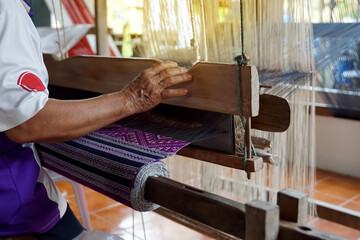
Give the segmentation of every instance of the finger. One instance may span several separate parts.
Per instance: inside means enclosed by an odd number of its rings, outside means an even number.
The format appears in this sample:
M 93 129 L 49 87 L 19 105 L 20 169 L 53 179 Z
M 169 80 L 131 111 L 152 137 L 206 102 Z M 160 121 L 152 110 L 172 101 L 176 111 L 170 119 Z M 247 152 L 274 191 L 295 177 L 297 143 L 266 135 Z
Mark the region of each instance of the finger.
M 147 70 L 149 70 L 149 74 L 151 75 L 155 75 L 161 72 L 166 69 L 171 68 L 177 67 L 177 63 L 168 61 L 169 62 L 159 62 L 155 64 L 151 67 Z
M 184 88 L 179 88 L 181 89 L 168 89 L 164 90 L 161 94 L 163 99 L 173 98 L 177 97 L 181 97 L 187 95 L 188 91 L 188 90 Z
M 176 85 L 191 81 L 192 79 L 192 75 L 188 74 L 184 74 L 180 75 L 174 76 L 164 79 L 161 83 L 165 89 L 166 88 Z
M 172 76 L 174 76 L 186 73 L 187 71 L 188 73 L 188 69 L 184 68 L 177 67 L 173 68 L 169 68 L 165 69 L 155 76 L 154 77 L 159 81 L 161 81 Z

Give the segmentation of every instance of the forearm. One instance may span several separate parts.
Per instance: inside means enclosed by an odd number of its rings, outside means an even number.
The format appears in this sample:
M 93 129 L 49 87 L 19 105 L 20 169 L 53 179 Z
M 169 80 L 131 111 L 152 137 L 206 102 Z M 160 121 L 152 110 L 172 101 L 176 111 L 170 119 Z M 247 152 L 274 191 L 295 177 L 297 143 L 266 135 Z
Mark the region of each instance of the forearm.
M 183 88 L 173 89 L 170 87 L 190 81 L 191 81 L 191 75 L 187 74 L 187 69 L 177 67 L 177 64 L 172 62 L 160 62 L 147 69 L 146 69 L 133 80 L 123 91 L 105 95 L 95 98 L 85 100 L 67 101 L 49 99 L 43 108 L 32 118 L 18 126 L 5 132 L 8 137 L 12 140 L 19 143 L 36 142 L 59 142 L 71 140 L 85 135 L 109 124 L 135 113 L 147 111 L 160 103 L 166 98 L 179 97 L 183 96 L 187 94 L 187 90 Z
M 69 101 L 50 99 L 48 101 L 42 110 L 32 118 L 24 123 L 10 130 L 6 131 L 6 135 L 15 142 L 23 143 L 28 142 L 58 142 L 71 140 L 85 135 L 102 127 L 135 113 L 135 112 L 125 92 L 103 95 L 90 99 Z

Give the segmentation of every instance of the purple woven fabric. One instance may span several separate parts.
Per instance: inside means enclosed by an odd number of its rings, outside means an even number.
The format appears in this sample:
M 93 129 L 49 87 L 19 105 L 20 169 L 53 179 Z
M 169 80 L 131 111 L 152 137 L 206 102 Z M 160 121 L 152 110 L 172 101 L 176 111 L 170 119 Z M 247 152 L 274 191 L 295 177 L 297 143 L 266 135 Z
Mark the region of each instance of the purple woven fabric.
M 168 176 L 168 171 L 165 165 L 160 160 L 174 154 L 189 143 L 162 136 L 124 127 L 114 124 L 72 141 L 63 143 L 47 144 L 38 144 L 37 148 L 44 166 L 73 180 L 79 182 L 120 202 L 141 211 L 153 209 L 155 206 L 143 207 L 134 206 L 134 198 L 137 203 L 142 196 L 136 196 L 142 193 L 142 186 L 146 180 L 147 176 L 161 175 Z
M 177 140 L 167 137 L 145 132 L 140 131 L 135 129 L 127 128 L 123 127 L 119 125 L 113 125 L 101 129 L 95 132 L 94 135 L 100 135 L 109 137 L 113 139 L 114 141 L 132 144 L 150 149 L 153 149 L 160 152 L 163 156 L 167 156 L 174 155 L 178 151 L 185 146 L 189 144 L 189 143 L 182 141 Z

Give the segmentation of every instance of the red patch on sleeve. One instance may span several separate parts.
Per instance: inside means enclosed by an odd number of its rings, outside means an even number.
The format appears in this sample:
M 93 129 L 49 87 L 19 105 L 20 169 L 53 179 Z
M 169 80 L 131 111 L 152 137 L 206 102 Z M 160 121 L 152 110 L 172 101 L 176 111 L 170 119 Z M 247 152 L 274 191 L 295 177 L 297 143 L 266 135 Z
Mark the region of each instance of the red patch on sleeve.
M 42 91 L 46 90 L 46 88 L 40 79 L 34 74 L 29 72 L 25 72 L 20 75 L 20 76 L 17 83 L 20 86 L 25 90 L 29 92 L 35 92 Z

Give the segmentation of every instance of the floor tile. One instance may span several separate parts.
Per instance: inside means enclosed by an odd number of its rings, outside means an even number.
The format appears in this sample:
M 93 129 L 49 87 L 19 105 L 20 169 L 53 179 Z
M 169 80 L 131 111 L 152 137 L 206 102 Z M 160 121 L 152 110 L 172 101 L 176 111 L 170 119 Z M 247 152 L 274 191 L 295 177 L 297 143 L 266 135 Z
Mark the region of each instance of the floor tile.
M 146 238 L 148 240 L 188 240 L 194 239 L 203 235 L 193 230 L 183 226 L 159 215 L 152 213 L 153 214 L 151 221 L 146 222 L 145 226 Z M 143 236 L 144 232 L 141 224 L 135 227 L 135 235 L 140 238 L 144 238 Z
M 333 175 L 333 173 L 326 170 L 318 169 L 316 171 L 316 181 L 319 181 L 323 179 L 332 175 Z
M 348 199 L 352 198 L 356 196 L 360 193 L 360 179 L 355 178 L 336 174 L 335 174 L 329 178 L 322 181 L 321 181 L 315 185 L 315 190 L 336 196 Z
M 62 193 L 63 196 L 66 200 L 69 196 L 70 197 L 74 196 L 74 191 L 72 185 L 68 182 L 63 181 L 61 182 L 57 182 L 56 185 L 61 193 Z
M 217 238 L 213 238 L 206 235 L 200 235 L 190 240 L 213 240 Z
M 118 235 L 124 239 L 125 240 L 134 240 L 132 239 L 139 240 L 143 240 L 143 238 L 140 238 L 136 236 L 133 236 L 133 234 L 130 230 L 130 232 L 125 230 L 119 230 L 119 231 L 112 233 Z
M 360 192 L 359 194 L 354 200 L 355 202 L 360 203 Z
M 342 206 L 342 207 L 350 209 L 355 211 L 360 212 L 360 203 L 355 201 L 351 201 L 343 205 Z
M 114 205 L 118 205 L 120 204 L 116 201 L 100 193 L 93 191 L 87 191 L 85 194 L 87 201 L 89 212 L 93 212 L 104 208 L 110 206 Z
M 80 217 L 80 213 L 79 210 L 75 196 L 72 197 L 68 199 L 67 198 L 67 202 L 68 202 L 71 209 L 76 217 Z
M 344 226 L 339 224 L 322 219 L 318 219 L 318 220 L 314 222 L 314 228 L 324 231 L 343 237 L 352 240 L 357 240 L 360 236 L 360 231 Z
M 89 188 L 85 186 L 83 186 L 84 190 L 84 192 L 94 192 L 94 190 Z
M 112 233 L 117 232 L 120 230 L 119 227 L 114 224 L 106 219 L 103 218 L 93 213 L 90 214 L 90 219 L 93 229 L 97 229 L 105 232 Z
M 318 191 L 315 191 L 315 199 L 321 201 L 336 205 L 339 205 L 347 201 L 347 200 L 348 199 L 344 198 L 329 194 Z
M 207 236 L 202 237 L 203 235 L 181 225 L 171 221 L 155 213 L 151 212 L 144 212 L 143 215 L 145 226 L 146 239 L 150 240 L 152 239 L 156 240 L 165 239 L 177 239 L 173 236 L 169 237 L 174 233 L 186 236 L 187 237 L 182 239 L 197 240 L 209 240 L 214 238 L 205 237 Z M 133 226 L 132 211 L 133 210 L 123 205 L 120 205 L 96 212 L 96 215 L 107 220 L 124 230 L 120 230 L 123 232 L 129 233 L 132 240 L 132 232 Z M 144 239 L 144 233 L 142 223 L 141 216 L 139 212 L 134 212 L 134 222 L 135 234 L 138 239 Z
M 96 215 L 100 216 L 103 218 L 108 220 L 118 226 L 119 228 L 124 229 L 128 229 L 132 228 L 133 224 L 133 216 L 132 218 L 133 211 L 132 209 L 124 205 L 116 205 L 118 206 L 113 206 L 102 210 L 96 211 Z M 134 220 L 135 226 L 140 225 L 142 222 L 140 213 L 135 211 L 134 214 Z M 148 222 L 152 220 L 153 218 L 151 213 L 147 212 L 143 213 L 144 222 Z

